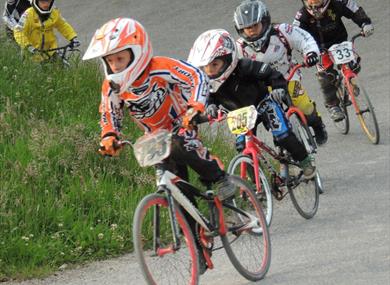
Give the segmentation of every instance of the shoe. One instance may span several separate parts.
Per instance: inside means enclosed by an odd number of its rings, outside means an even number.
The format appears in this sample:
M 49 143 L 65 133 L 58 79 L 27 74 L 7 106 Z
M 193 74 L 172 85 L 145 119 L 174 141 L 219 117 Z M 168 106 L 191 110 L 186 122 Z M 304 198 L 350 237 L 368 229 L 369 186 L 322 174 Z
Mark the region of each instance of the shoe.
M 341 121 L 345 118 L 344 114 L 339 106 L 335 105 L 337 106 L 334 106 L 328 107 L 328 110 L 330 114 L 331 119 L 335 122 L 337 122 Z
M 222 201 L 223 201 L 230 198 L 234 196 L 235 192 L 235 186 L 229 182 L 228 177 L 229 176 L 226 176 L 220 180 L 216 182 L 217 195 L 221 202 Z
M 320 124 L 320 125 L 313 127 L 312 127 L 314 132 L 315 138 L 315 140 L 318 146 L 320 146 L 326 143 L 328 139 L 328 135 L 324 124 Z
M 300 166 L 303 172 L 303 175 L 305 179 L 309 180 L 313 178 L 315 176 L 316 172 L 316 167 L 312 164 L 310 156 L 307 156 L 304 160 L 300 162 Z

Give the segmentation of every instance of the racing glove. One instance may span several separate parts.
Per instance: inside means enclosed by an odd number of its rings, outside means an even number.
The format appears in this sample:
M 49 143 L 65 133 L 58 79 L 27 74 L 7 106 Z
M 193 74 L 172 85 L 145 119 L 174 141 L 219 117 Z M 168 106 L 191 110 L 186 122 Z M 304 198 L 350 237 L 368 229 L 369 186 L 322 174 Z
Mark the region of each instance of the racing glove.
M 362 32 L 364 36 L 364 37 L 368 37 L 374 33 L 374 28 L 372 24 L 363 24 L 362 28 Z
M 70 48 L 73 48 L 71 49 L 79 47 L 81 44 L 77 37 L 75 37 L 70 41 L 70 45 L 69 43 Z
M 218 108 L 215 104 L 212 104 L 208 105 L 208 106 L 206 110 L 206 114 L 212 118 L 214 119 L 218 118 Z
M 39 51 L 31 45 L 28 45 L 26 48 L 27 51 L 33 55 L 37 53 Z
M 272 90 L 270 95 L 273 100 L 274 101 L 281 105 L 284 101 L 286 96 L 286 92 L 285 89 L 281 88 L 277 88 L 279 89 L 274 89 Z
M 315 65 L 319 62 L 319 58 L 317 54 L 318 53 L 312 52 L 310 52 L 306 54 L 304 58 L 305 65 L 311 67 Z
M 100 147 L 99 152 L 101 155 L 108 156 L 118 156 L 121 148 L 119 144 L 116 136 L 112 136 L 110 135 L 103 138 L 102 139 L 100 143 Z

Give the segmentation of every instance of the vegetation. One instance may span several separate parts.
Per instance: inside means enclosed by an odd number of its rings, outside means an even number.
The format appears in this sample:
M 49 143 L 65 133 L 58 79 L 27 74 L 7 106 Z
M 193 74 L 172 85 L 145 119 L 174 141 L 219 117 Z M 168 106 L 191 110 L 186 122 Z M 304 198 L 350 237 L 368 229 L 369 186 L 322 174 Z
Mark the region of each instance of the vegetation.
M 138 202 L 144 195 L 154 190 L 154 169 L 141 169 L 137 164 L 131 151 L 124 151 L 119 158 L 104 158 L 96 153 L 99 140 L 99 119 L 98 108 L 100 97 L 101 74 L 96 63 L 82 63 L 74 61 L 72 67 L 67 69 L 55 64 L 42 65 L 21 59 L 20 53 L 12 43 L 7 43 L 2 37 L 2 47 L 0 51 L 0 267 L 0 280 L 19 279 L 44 276 L 56 270 L 61 266 L 114 256 L 132 250 L 131 230 L 133 213 Z M 219 135 L 215 141 L 206 140 L 206 145 L 211 145 L 213 152 L 219 154 L 225 163 L 233 153 L 232 149 L 226 146 L 226 137 Z M 123 132 L 134 139 L 142 133 L 127 119 Z

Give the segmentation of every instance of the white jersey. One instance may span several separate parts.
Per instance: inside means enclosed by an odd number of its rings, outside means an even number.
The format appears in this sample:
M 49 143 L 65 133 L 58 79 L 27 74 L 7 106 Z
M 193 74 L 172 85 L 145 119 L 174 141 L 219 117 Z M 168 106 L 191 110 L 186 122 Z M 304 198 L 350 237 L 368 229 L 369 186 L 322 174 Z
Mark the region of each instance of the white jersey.
M 291 55 L 291 50 L 296 50 L 302 54 L 303 56 L 310 52 L 316 52 L 319 56 L 319 49 L 313 37 L 309 33 L 298 27 L 286 23 L 282 23 L 274 26 L 271 32 L 270 41 L 267 49 L 264 51 L 257 52 L 241 38 L 237 39 L 237 44 L 239 57 L 243 57 L 267 63 L 280 72 L 287 78 L 289 73 L 290 68 L 294 65 Z M 301 78 L 300 73 L 296 72 L 292 80 L 300 80 Z

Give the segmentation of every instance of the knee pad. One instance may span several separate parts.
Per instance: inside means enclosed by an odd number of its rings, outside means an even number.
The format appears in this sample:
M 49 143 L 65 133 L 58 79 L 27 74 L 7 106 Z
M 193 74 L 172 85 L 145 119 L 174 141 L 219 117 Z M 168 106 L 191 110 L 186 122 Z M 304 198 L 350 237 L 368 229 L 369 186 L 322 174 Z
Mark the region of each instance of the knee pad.
M 274 138 L 276 138 L 285 136 L 291 128 L 288 121 L 285 116 L 283 111 L 280 105 L 275 102 L 271 100 L 266 100 L 258 109 L 261 116 L 264 121 L 264 125 L 268 127 L 269 131 L 270 129 Z

